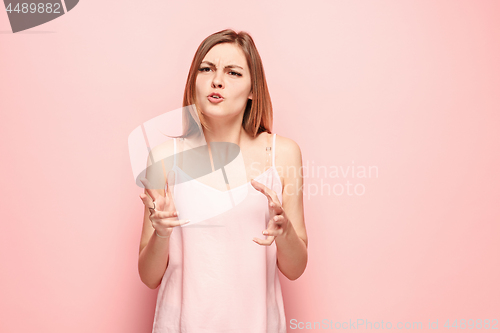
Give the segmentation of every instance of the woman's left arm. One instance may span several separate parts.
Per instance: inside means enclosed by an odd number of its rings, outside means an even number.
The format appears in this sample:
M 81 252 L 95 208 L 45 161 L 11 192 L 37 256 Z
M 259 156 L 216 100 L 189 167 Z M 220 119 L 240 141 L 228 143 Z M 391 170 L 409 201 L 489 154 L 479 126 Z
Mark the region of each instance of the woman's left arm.
M 270 245 L 274 239 L 276 243 L 277 249 L 277 265 L 281 272 L 290 280 L 295 280 L 301 276 L 305 269 L 307 264 L 307 237 L 304 219 L 303 200 L 303 189 L 302 158 L 300 148 L 293 140 L 281 137 L 279 146 L 281 151 L 286 153 L 279 154 L 280 162 L 279 164 L 284 166 L 283 169 L 284 186 L 282 194 L 282 205 L 275 192 L 258 183 L 253 184 L 256 188 L 267 196 L 272 213 L 268 228 L 262 234 L 269 236 L 267 240 L 254 239 L 255 242 L 261 245 Z
M 307 262 L 307 237 L 304 218 L 303 199 L 303 188 L 302 157 L 300 149 L 297 143 L 289 139 L 285 139 L 281 147 L 285 154 L 280 154 L 280 164 L 287 167 L 283 167 L 284 187 L 282 195 L 283 207 L 288 222 L 281 235 L 276 237 L 275 240 L 277 247 L 277 260 L 280 271 L 290 280 L 294 280 L 300 277 L 306 268 Z

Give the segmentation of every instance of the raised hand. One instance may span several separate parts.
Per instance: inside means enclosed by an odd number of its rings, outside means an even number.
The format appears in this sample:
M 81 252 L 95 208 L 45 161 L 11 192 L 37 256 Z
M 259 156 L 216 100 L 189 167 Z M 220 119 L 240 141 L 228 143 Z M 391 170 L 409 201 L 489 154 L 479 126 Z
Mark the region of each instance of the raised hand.
M 264 240 L 258 238 L 254 238 L 253 241 L 261 245 L 265 245 L 267 246 L 271 245 L 275 238 L 280 236 L 287 232 L 291 225 L 279 200 L 277 196 L 276 192 L 270 189 L 264 185 L 252 179 L 251 183 L 254 187 L 256 189 L 262 193 L 267 197 L 269 206 L 269 215 L 270 219 L 268 223 L 267 229 L 263 231 L 263 235 L 269 236 Z
M 159 194 L 151 189 L 150 182 L 146 179 L 142 177 L 141 181 L 145 187 L 145 190 L 148 196 L 141 194 L 140 197 L 146 207 L 150 210 L 150 214 L 149 218 L 158 236 L 165 238 L 170 236 L 174 227 L 189 223 L 189 220 L 179 220 L 178 217 L 173 198 L 172 189 L 175 184 L 175 173 L 171 170 L 167 175 L 167 180 L 166 185 L 167 191 L 163 190 L 163 194 Z

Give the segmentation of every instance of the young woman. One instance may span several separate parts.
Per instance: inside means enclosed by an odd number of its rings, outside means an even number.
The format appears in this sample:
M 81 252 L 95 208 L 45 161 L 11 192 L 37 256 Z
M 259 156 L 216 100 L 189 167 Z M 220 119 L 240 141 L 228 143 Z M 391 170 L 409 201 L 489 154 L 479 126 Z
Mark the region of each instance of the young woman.
M 139 273 L 142 281 L 151 289 L 159 287 L 153 329 L 153 333 L 173 332 L 178 333 L 218 332 L 259 333 L 263 332 L 286 333 L 286 322 L 278 270 L 290 280 L 295 280 L 304 272 L 307 262 L 307 238 L 304 220 L 302 186 L 302 159 L 299 146 L 292 140 L 271 133 L 272 107 L 261 59 L 249 33 L 224 30 L 207 37 L 200 45 L 191 64 L 184 95 L 184 106 L 194 105 L 199 119 L 200 129 L 209 150 L 217 143 L 231 143 L 239 146 L 238 161 L 243 161 L 245 167 L 238 169 L 247 182 L 242 184 L 219 170 L 196 178 L 186 170 L 189 158 L 180 153 L 187 153 L 193 145 L 195 135 L 186 130 L 184 134 L 152 150 L 153 160 L 159 160 L 159 156 L 174 156 L 171 162 L 164 162 L 162 190 L 152 189 L 150 175 L 143 182 L 146 194 L 140 196 L 145 206 L 139 254 Z M 231 161 L 225 169 L 231 171 L 235 170 Z M 199 221 L 193 224 L 187 220 Z M 219 186 L 226 183 L 226 188 Z

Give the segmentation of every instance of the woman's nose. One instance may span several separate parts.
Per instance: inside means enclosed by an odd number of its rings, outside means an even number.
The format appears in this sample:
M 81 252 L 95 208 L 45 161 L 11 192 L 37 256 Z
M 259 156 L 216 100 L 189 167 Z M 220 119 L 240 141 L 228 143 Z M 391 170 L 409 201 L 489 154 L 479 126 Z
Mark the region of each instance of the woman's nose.
M 219 72 L 216 72 L 213 78 L 212 82 L 212 86 L 215 87 L 222 88 L 223 86 L 223 82 L 222 77 L 223 73 Z

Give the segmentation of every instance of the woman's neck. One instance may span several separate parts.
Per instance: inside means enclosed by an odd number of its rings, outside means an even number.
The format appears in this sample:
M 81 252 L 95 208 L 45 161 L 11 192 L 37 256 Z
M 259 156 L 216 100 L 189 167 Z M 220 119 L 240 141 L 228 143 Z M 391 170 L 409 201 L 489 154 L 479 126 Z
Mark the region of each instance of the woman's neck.
M 205 140 L 208 144 L 211 142 L 227 142 L 234 143 L 241 147 L 243 145 L 253 139 L 246 131 L 241 124 L 238 126 L 219 126 L 211 124 L 211 131 L 203 127 L 203 132 Z

